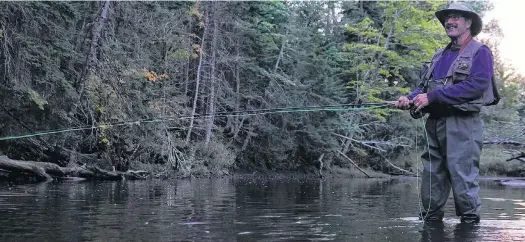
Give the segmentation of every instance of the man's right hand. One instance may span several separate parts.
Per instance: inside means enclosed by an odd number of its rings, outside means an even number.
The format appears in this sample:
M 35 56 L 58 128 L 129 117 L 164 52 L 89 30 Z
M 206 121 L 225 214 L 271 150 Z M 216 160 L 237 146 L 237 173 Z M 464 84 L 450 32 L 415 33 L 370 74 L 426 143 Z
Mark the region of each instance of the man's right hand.
M 396 104 L 396 107 L 400 109 L 406 109 L 410 107 L 410 100 L 405 96 L 401 96 L 398 100 Z

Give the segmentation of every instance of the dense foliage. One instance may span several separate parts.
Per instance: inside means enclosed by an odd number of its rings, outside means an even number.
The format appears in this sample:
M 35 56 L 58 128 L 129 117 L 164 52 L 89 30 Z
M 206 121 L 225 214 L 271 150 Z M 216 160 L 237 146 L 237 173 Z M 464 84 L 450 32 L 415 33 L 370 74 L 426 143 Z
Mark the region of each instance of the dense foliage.
M 61 165 L 89 162 L 122 170 L 132 168 L 154 170 L 163 174 L 198 175 L 222 174 L 240 169 L 285 170 L 311 171 L 318 169 L 322 158 L 325 169 L 350 166 L 349 160 L 338 155 L 344 153 L 360 165 L 386 170 L 384 161 L 402 156 L 425 144 L 420 121 L 411 119 L 407 112 L 391 109 L 350 112 L 283 113 L 260 115 L 221 115 L 225 112 L 283 107 L 292 107 L 395 100 L 418 84 L 421 64 L 449 41 L 434 14 L 436 10 L 445 6 L 446 1 L 379 1 L 283 2 L 279 1 L 245 2 L 65 2 L 5 2 L 0 5 L 0 67 L 1 137 L 81 126 L 86 129 L 1 141 L 0 150 L 11 158 L 53 162 Z M 523 128 L 523 78 L 506 67 L 497 54 L 498 24 L 492 22 L 487 31 L 493 34 L 490 42 L 497 58 L 497 71 L 504 100 L 502 105 L 485 111 L 488 137 L 521 141 Z M 481 12 L 491 8 L 486 2 L 475 2 Z M 411 162 L 397 165 L 410 169 Z M 208 114 L 202 117 L 190 118 L 200 114 Z M 502 122 L 508 126 L 501 130 Z

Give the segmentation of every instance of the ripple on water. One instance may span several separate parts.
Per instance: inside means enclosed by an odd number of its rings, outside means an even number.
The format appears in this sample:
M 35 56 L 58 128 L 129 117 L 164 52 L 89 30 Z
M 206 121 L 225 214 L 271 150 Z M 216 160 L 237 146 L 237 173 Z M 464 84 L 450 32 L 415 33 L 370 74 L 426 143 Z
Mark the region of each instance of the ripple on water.
M 163 241 L 278 241 L 283 240 L 300 241 L 435 241 L 427 238 L 443 238 L 437 241 L 469 241 L 516 241 L 525 240 L 525 193 L 518 192 L 515 188 L 482 185 L 483 212 L 481 224 L 468 228 L 463 228 L 455 215 L 453 200 L 448 201 L 445 209 L 447 217 L 441 226 L 427 227 L 414 215 L 419 212 L 417 191 L 414 178 L 390 183 L 370 180 L 346 179 L 300 181 L 292 179 L 285 182 L 267 180 L 264 184 L 240 182 L 228 179 L 193 179 L 189 181 L 174 181 L 164 182 L 152 181 L 53 183 L 9 187 L 0 187 L 0 216 L 4 222 L 0 229 L 0 242 L 10 238 L 17 238 L 21 240 L 108 241 L 150 240 Z

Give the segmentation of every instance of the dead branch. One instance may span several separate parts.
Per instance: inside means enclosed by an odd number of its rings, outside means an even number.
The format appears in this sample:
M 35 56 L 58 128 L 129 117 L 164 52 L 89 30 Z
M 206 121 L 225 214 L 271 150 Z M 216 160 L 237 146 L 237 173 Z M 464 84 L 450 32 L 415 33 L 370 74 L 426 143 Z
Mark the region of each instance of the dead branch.
M 355 167 L 369 178 L 373 178 L 363 170 L 351 159 L 343 153 L 339 151 L 337 151 L 340 155 L 344 157 L 348 160 L 351 161 L 349 162 L 355 166 Z
M 524 143 L 515 140 L 505 139 L 501 139 L 495 138 L 493 139 L 485 140 L 484 139 L 483 144 L 508 144 L 518 146 L 522 146 L 523 144 Z
M 361 141 L 354 139 L 350 137 L 344 136 L 336 133 L 332 133 L 332 134 L 337 136 L 351 141 L 354 142 L 358 143 L 366 147 L 373 149 L 375 149 L 382 152 L 386 152 L 387 151 L 379 147 L 377 147 L 370 145 L 370 142 L 365 141 Z
M 396 143 L 389 141 L 365 141 L 357 140 L 353 138 L 339 134 L 335 133 L 331 133 L 334 135 L 351 141 L 362 145 L 369 148 L 377 150 L 381 152 L 385 152 L 387 151 L 379 146 L 383 146 L 400 147 L 412 147 L 409 145 L 400 143 Z
M 381 155 L 383 158 L 389 165 L 398 170 L 412 175 L 416 175 L 414 173 L 401 168 L 395 165 L 388 159 L 383 155 Z
M 506 161 L 517 160 L 518 160 L 525 163 L 525 152 L 521 152 L 519 155 L 515 155 L 515 156 L 506 160 Z

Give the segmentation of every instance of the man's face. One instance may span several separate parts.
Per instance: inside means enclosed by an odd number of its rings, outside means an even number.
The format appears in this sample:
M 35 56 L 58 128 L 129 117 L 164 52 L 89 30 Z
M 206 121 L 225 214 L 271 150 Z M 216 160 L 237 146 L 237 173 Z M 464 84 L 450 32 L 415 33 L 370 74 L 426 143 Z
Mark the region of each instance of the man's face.
M 471 24 L 471 20 L 470 19 L 466 19 L 461 13 L 455 12 L 451 12 L 445 19 L 445 27 L 447 35 L 451 38 L 456 38 L 462 35 L 466 32 L 470 31 Z

